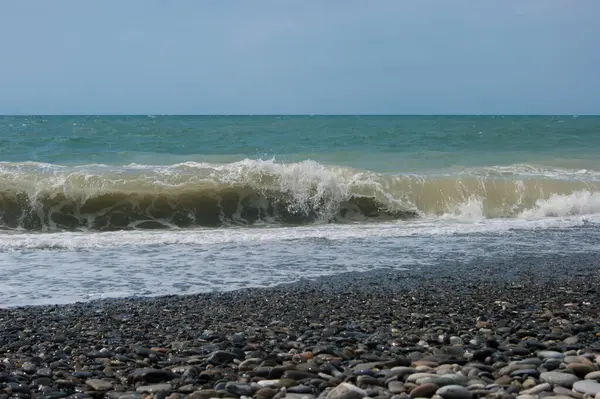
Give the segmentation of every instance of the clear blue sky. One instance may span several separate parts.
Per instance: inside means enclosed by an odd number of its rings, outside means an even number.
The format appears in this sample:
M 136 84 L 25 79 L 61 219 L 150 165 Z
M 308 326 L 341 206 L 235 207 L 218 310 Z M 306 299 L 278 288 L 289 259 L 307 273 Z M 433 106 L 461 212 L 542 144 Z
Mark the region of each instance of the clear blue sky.
M 289 113 L 328 114 L 465 114 L 489 113 L 496 114 L 599 114 L 600 106 L 600 0 L 299 0 L 295 1 L 277 0 L 104 0 L 100 1 L 64 0 L 0 0 L 0 114 L 285 114 Z

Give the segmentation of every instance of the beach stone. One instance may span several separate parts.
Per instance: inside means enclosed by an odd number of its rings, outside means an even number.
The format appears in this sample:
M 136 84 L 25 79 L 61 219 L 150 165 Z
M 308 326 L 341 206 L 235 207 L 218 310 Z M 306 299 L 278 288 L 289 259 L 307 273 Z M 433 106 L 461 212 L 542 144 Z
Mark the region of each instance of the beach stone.
M 583 394 L 574 392 L 570 389 L 568 389 L 563 387 L 555 386 L 552 392 L 556 396 L 568 396 L 574 399 L 584 399 L 584 395 Z
M 317 378 L 317 374 L 296 370 L 287 370 L 284 375 L 284 377 L 289 379 L 296 380 L 302 380 L 308 378 Z
M 410 391 L 410 395 L 412 398 L 416 398 L 420 397 L 429 398 L 435 394 L 439 388 L 436 384 L 428 383 L 424 384 L 416 387 Z
M 331 390 L 328 394 L 326 398 L 329 399 L 361 399 L 367 395 L 366 391 L 365 391 L 350 383 L 343 382 Z
M 544 361 L 542 365 L 546 370 L 551 371 L 557 369 L 561 366 L 562 362 L 562 359 L 549 358 Z
M 572 374 L 558 372 L 554 371 L 544 372 L 540 375 L 540 381 L 555 385 L 561 386 L 567 388 L 571 388 L 575 382 L 579 380 L 579 378 Z
M 282 398 L 287 399 L 315 399 L 315 396 L 311 394 L 299 393 L 288 393 Z
M 513 377 L 522 377 L 526 376 L 531 377 L 538 377 L 539 373 L 536 369 L 523 369 L 519 370 L 516 370 L 512 372 L 511 372 L 510 376 Z
M 576 352 L 571 354 L 568 353 L 570 352 L 565 352 L 565 356 L 562 360 L 563 362 L 568 364 L 572 363 L 576 363 L 581 362 L 582 358 L 578 356 L 577 356 Z
M 571 363 L 569 364 L 568 364 L 567 368 L 573 370 L 574 374 L 578 376 L 582 378 L 583 378 L 588 374 L 595 371 L 596 369 L 591 364 L 577 363 Z
M 150 393 L 150 394 L 159 392 L 163 391 L 165 392 L 169 392 L 172 388 L 170 384 L 166 383 L 162 384 L 144 385 L 136 388 L 136 392 L 141 393 Z
M 233 360 L 238 358 L 238 356 L 234 353 L 226 351 L 222 351 L 218 350 L 211 353 L 208 358 L 207 361 L 214 364 L 220 364 L 218 365 L 224 364 L 231 363 Z
M 266 387 L 270 388 L 279 387 L 280 385 L 280 380 L 278 379 L 273 379 L 271 380 L 262 380 L 257 382 L 258 385 L 262 387 Z
M 405 392 L 406 390 L 403 383 L 399 381 L 390 381 L 388 385 L 388 390 L 393 394 L 397 394 Z
M 111 391 L 106 394 L 106 398 L 113 399 L 142 399 L 142 394 L 136 392 L 130 391 L 122 392 L 112 391 Z
M 239 396 L 251 396 L 253 393 L 252 387 L 249 384 L 245 383 L 230 382 L 225 385 L 225 390 L 230 393 Z
M 406 376 L 415 373 L 415 369 L 411 367 L 399 366 L 400 367 L 395 367 L 391 368 L 388 374 L 388 377 L 396 376 L 400 379 L 402 379 Z
M 85 383 L 93 389 L 97 391 L 106 391 L 112 389 L 113 385 L 111 382 L 100 379 L 87 379 Z
M 255 394 L 256 399 L 270 399 L 277 394 L 278 390 L 272 388 L 266 387 L 258 390 Z
M 203 390 L 196 391 L 189 395 L 187 399 L 208 399 L 222 396 L 222 394 L 216 390 L 212 389 L 201 389 Z
M 494 381 L 495 383 L 496 384 L 500 386 L 507 386 L 511 384 L 513 380 L 509 375 L 504 375 Z
M 434 378 L 439 377 L 439 375 L 431 373 L 413 373 L 415 374 L 411 374 L 406 378 L 406 382 L 410 382 L 414 383 L 418 380 L 426 378 Z
M 53 375 L 53 370 L 50 368 L 46 367 L 44 368 L 38 369 L 35 373 L 36 375 L 44 377 L 52 377 Z
M 467 385 L 468 381 L 468 377 L 464 376 L 460 374 L 444 374 L 439 376 L 433 377 L 427 377 L 416 380 L 417 385 L 421 385 L 427 383 L 431 383 L 439 386 L 440 387 L 450 385 L 459 385 L 463 386 Z
M 514 372 L 518 370 L 532 369 L 536 369 L 536 365 L 534 364 L 519 364 L 515 362 L 513 362 L 506 366 L 501 368 L 497 371 L 499 377 L 500 376 L 509 375 Z
M 313 390 L 312 387 L 305 385 L 296 385 L 298 386 L 291 387 L 287 389 L 288 394 L 289 393 L 302 394 L 312 393 Z
M 141 369 L 136 369 L 129 374 L 129 379 L 135 382 L 144 382 L 152 384 L 172 380 L 178 376 L 174 373 L 167 370 L 147 368 Z
M 252 370 L 259 366 L 263 361 L 262 359 L 256 358 L 250 358 L 248 359 L 243 361 L 238 365 L 238 369 L 241 371 L 247 371 Z
M 594 371 L 587 374 L 586 374 L 584 378 L 587 380 L 593 380 L 600 381 L 600 371 Z
M 37 367 L 33 362 L 28 361 L 24 362 L 20 369 L 26 373 L 27 373 L 31 374 L 36 372 L 37 368 Z
M 581 380 L 583 381 L 578 381 L 573 384 L 573 391 L 590 395 L 594 396 L 600 392 L 600 382 L 592 380 Z
M 536 386 L 537 384 L 537 383 L 534 379 L 530 378 L 528 378 L 523 382 L 522 387 L 525 390 L 530 389 Z
M 537 396 L 533 395 L 529 395 L 525 394 L 526 395 L 521 394 L 516 397 L 518 399 L 537 399 Z
M 550 383 L 542 383 L 530 389 L 521 391 L 520 393 L 524 395 L 536 395 L 542 392 L 547 391 L 551 391 L 552 387 Z
M 444 399 L 471 399 L 472 395 L 471 391 L 464 387 L 459 385 L 448 385 L 440 388 L 436 391 L 436 395 L 440 396 Z
M 536 354 L 542 359 L 550 359 L 548 358 L 557 359 L 564 359 L 565 357 L 564 353 L 553 351 L 545 350 L 547 351 L 541 351 Z
M 567 345 L 574 345 L 578 343 L 579 342 L 579 338 L 575 336 L 571 336 L 564 339 L 563 342 Z

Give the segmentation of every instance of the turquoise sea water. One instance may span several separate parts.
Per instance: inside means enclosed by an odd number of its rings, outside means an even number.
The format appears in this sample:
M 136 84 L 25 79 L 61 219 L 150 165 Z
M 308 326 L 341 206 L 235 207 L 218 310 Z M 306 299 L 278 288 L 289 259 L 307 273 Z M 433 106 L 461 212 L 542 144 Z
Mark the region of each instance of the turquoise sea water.
M 310 159 L 320 162 L 358 167 L 376 171 L 398 172 L 466 166 L 486 166 L 504 164 L 548 162 L 548 166 L 599 166 L 597 151 L 600 147 L 600 117 L 586 116 L 314 116 L 93 116 L 8 117 L 0 117 L 0 160 L 7 162 L 32 161 L 66 165 L 101 164 L 122 165 L 131 163 L 166 164 L 189 161 L 204 162 L 230 162 L 245 159 L 276 159 L 289 162 Z
M 598 251 L 600 247 L 600 116 L 79 116 L 0 116 L 0 275 L 1 305 L 61 302 L 107 296 L 144 295 L 206 291 L 275 284 L 300 278 L 382 267 L 409 267 L 447 260 L 508 256 L 516 251 L 553 253 Z

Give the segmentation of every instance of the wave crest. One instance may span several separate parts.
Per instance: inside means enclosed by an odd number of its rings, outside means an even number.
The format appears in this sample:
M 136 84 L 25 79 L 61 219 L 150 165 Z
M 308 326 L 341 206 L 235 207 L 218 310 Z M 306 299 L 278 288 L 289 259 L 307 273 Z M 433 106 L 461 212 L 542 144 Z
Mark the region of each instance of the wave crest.
M 265 161 L 246 160 L 228 164 L 186 163 L 168 166 L 130 165 L 123 167 L 96 165 L 73 167 L 31 163 L 0 163 L 0 227 L 26 230 L 84 229 L 101 230 L 238 225 L 330 223 L 411 219 L 421 217 L 459 217 L 464 219 L 565 216 L 600 212 L 600 181 L 577 179 L 532 174 L 503 176 L 470 174 L 430 175 L 382 174 L 337 166 L 328 166 L 310 161 L 287 164 Z

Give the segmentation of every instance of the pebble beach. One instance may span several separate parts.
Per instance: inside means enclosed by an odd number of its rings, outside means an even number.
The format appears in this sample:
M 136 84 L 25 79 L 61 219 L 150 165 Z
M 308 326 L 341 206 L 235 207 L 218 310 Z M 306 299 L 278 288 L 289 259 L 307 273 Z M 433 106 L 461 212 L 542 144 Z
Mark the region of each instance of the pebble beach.
M 400 271 L 386 269 L 301 281 L 270 288 L 193 295 L 114 299 L 64 305 L 31 306 L 0 309 L 0 399 L 15 398 L 207 399 L 212 398 L 302 399 L 421 398 L 452 399 L 497 398 L 600 399 L 600 329 L 599 260 L 593 254 L 567 257 L 524 257 L 489 263 L 455 264 Z

